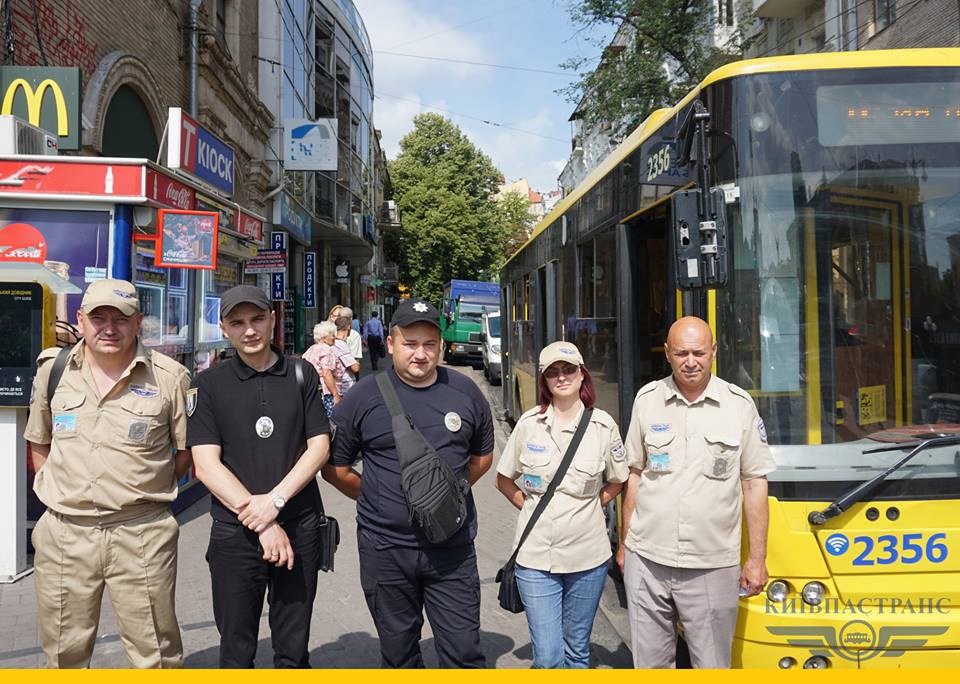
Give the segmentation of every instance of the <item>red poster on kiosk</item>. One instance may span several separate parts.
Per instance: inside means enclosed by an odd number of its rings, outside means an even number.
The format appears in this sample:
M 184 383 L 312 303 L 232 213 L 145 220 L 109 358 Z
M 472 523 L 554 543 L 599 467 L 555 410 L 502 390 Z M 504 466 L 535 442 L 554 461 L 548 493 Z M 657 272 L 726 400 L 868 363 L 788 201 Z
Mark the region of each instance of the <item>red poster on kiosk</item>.
M 158 210 L 158 231 L 155 263 L 156 267 L 202 269 L 215 270 L 216 266 L 219 213 L 213 212 L 170 210 Z

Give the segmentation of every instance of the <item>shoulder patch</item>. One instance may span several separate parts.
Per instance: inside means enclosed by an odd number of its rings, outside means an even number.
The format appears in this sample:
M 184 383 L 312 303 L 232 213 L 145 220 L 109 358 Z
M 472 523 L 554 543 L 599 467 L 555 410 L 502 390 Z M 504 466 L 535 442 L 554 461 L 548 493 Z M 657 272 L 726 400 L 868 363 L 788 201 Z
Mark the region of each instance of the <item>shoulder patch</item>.
M 194 414 L 197 406 L 199 388 L 192 388 L 187 391 L 185 397 L 185 405 L 187 416 L 190 417 Z

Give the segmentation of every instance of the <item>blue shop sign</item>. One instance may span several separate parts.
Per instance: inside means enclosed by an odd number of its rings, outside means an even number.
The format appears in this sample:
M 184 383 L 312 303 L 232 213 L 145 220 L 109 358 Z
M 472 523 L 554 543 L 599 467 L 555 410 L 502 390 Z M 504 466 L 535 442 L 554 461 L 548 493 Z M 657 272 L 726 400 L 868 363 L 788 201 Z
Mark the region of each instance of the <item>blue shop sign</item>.
M 274 213 L 273 220 L 274 224 L 287 230 L 292 237 L 302 244 L 309 245 L 312 237 L 312 219 L 310 215 L 283 192 L 274 200 Z

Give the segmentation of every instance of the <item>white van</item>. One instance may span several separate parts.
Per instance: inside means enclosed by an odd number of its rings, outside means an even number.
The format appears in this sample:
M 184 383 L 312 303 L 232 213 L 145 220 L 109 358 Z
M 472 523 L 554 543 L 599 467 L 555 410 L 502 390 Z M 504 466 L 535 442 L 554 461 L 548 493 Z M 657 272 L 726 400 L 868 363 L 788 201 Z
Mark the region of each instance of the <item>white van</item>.
M 485 313 L 482 318 L 482 354 L 484 375 L 491 384 L 498 386 L 501 382 L 501 329 L 500 324 L 501 320 L 499 310 L 492 310 Z

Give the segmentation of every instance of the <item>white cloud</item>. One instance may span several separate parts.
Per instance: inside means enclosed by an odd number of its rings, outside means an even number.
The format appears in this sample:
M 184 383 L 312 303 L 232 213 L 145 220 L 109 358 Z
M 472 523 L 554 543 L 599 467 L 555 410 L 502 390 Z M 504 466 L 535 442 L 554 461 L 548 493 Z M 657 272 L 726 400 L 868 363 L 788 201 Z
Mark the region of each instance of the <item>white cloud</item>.
M 407 0 L 355 0 L 355 4 L 364 20 L 374 51 L 374 89 L 394 93 L 431 81 L 435 85 L 438 79 L 448 79 L 453 82 L 462 82 L 468 79 L 488 79 L 492 70 L 488 67 L 429 59 L 421 59 L 376 53 L 380 50 L 469 62 L 493 63 L 492 53 L 477 36 L 459 29 L 433 12 L 424 12 Z

